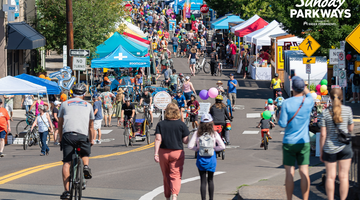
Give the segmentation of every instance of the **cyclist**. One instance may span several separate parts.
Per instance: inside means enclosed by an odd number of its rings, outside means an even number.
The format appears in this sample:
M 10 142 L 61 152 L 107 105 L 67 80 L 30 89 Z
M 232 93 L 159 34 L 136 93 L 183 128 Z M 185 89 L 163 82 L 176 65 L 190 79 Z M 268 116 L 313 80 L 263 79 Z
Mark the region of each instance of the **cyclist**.
M 131 120 L 132 128 L 131 126 L 133 134 L 135 132 L 135 128 L 134 123 L 136 119 L 135 105 L 134 107 L 134 105 L 130 103 L 130 97 L 127 96 L 124 98 L 125 102 L 122 106 L 121 121 L 122 122 L 124 122 L 124 126 L 126 121 Z
M 91 179 L 92 177 L 91 169 L 89 167 L 89 156 L 91 152 L 91 146 L 95 143 L 92 139 L 95 133 L 94 128 L 94 120 L 95 118 L 92 105 L 85 101 L 84 100 L 84 96 L 87 90 L 85 85 L 81 83 L 77 83 L 72 89 L 74 97 L 62 103 L 61 107 L 60 107 L 58 119 L 59 119 L 58 125 L 59 131 L 59 141 L 61 145 L 63 152 L 63 163 L 62 174 L 64 187 L 65 191 L 63 193 L 60 197 L 62 199 L 69 199 L 70 197 L 69 187 L 70 173 L 70 167 L 73 153 L 75 148 L 79 145 L 81 150 L 80 151 L 80 155 L 83 161 L 84 165 L 83 171 L 85 179 Z
M 150 129 L 153 125 L 153 111 L 154 107 L 152 102 L 153 102 L 152 96 L 150 92 L 149 94 L 149 90 L 150 89 L 146 88 L 140 100 L 139 105 L 143 105 L 142 103 L 144 102 L 144 107 L 148 105 L 149 105 L 149 109 L 148 109 L 150 116 L 151 120 L 150 125 Z
M 264 145 L 263 136 L 264 138 L 263 133 L 263 131 L 266 131 L 269 139 L 271 140 L 272 138 L 270 135 L 269 128 L 270 130 L 270 125 L 272 125 L 272 127 L 275 127 L 275 124 L 271 121 L 268 119 L 266 119 L 262 118 L 257 127 L 258 128 L 262 127 L 261 128 L 261 142 L 260 147 L 263 147 Z
M 215 98 L 215 104 L 211 106 L 210 111 L 209 113 L 212 115 L 214 123 L 214 125 L 219 125 L 223 126 L 221 136 L 224 137 L 225 135 L 225 140 L 227 145 L 230 145 L 229 131 L 227 130 L 225 130 L 226 120 L 228 120 L 232 121 L 230 117 L 227 109 L 225 104 L 223 102 L 222 104 L 223 98 L 223 96 L 219 95 Z
M 275 99 L 276 107 L 277 105 L 276 117 L 279 118 L 279 112 L 280 114 L 282 104 L 285 99 L 284 98 L 283 96 L 282 98 L 282 93 L 283 92 L 279 91 L 277 96 L 279 96 Z
M 274 77 L 271 82 L 270 89 L 273 89 L 273 98 L 276 99 L 276 96 L 277 92 L 281 91 L 281 89 L 283 86 L 281 79 L 279 79 L 279 75 L 280 74 L 276 73 L 275 72 Z
M 170 89 L 171 91 L 175 91 L 177 90 L 178 76 L 176 73 L 176 70 L 174 69 L 173 68 L 172 73 L 170 76 Z
M 172 75 L 172 71 L 169 66 L 170 65 L 166 65 L 166 69 L 162 70 L 162 73 L 158 75 L 159 76 L 155 79 L 157 80 L 162 76 L 160 75 L 164 74 L 165 82 L 165 86 L 168 87 L 169 87 L 170 83 L 170 75 Z
M 177 95 L 173 98 L 178 102 L 178 106 L 180 110 L 181 117 L 181 121 L 184 122 L 183 114 L 185 110 L 185 102 L 186 100 L 181 89 L 180 89 L 178 90 L 177 91 Z
M 214 76 L 215 72 L 215 67 L 217 66 L 218 60 L 218 55 L 215 48 L 214 50 L 213 48 L 213 52 L 211 53 L 210 54 L 211 61 L 210 64 L 211 68 L 210 66 L 211 71 L 211 75 Z
M 177 90 L 178 89 L 182 88 L 183 84 L 185 81 L 184 75 L 181 73 L 180 72 L 177 82 L 177 88 L 178 86 Z
M 191 94 L 191 99 L 188 103 L 187 101 L 187 107 L 189 108 L 190 114 L 190 122 L 192 122 L 192 125 L 193 129 L 198 127 L 198 111 L 200 110 L 200 106 L 198 101 L 196 101 L 196 96 L 193 92 L 193 94 Z

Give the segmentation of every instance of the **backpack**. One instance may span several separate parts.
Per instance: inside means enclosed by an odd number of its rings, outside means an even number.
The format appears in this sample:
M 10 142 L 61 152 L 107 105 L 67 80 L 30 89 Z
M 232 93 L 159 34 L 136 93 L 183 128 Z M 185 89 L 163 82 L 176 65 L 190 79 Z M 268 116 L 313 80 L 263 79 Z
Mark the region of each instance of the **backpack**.
M 203 157 L 210 157 L 214 155 L 214 139 L 210 134 L 206 132 L 201 136 L 199 138 L 199 155 Z
M 353 80 L 353 84 L 356 86 L 359 86 L 360 84 L 360 75 L 358 74 L 354 74 Z

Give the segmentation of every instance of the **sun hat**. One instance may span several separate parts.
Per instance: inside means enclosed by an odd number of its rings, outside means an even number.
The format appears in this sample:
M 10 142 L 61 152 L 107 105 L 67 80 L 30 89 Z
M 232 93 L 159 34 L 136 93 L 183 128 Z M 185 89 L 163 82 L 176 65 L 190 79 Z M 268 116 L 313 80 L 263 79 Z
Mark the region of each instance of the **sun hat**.
M 222 81 L 219 80 L 219 82 L 218 80 L 216 84 L 223 84 Z
M 213 120 L 212 116 L 210 114 L 206 113 L 207 114 L 202 115 L 201 120 L 201 122 L 206 123 L 212 122 Z
M 292 79 L 292 89 L 297 92 L 299 92 L 297 93 L 303 92 L 305 85 L 305 83 L 303 79 L 297 76 L 294 76 Z

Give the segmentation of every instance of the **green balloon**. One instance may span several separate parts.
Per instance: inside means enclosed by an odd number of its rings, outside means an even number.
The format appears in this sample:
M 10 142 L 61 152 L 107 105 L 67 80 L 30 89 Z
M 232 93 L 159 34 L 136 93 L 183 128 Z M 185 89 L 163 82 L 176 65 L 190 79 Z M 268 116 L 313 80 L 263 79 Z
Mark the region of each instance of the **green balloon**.
M 270 119 L 271 117 L 271 112 L 269 111 L 264 111 L 263 114 L 263 118 L 266 119 Z
M 323 85 L 327 85 L 328 83 L 329 82 L 325 79 L 321 80 L 320 84 Z

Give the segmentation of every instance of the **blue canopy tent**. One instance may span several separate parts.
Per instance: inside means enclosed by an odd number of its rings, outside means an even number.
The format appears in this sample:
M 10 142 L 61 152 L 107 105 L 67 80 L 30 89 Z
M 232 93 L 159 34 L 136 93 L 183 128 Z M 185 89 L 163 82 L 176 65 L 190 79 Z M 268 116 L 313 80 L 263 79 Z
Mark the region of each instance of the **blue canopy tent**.
M 211 24 L 211 27 L 215 29 L 228 29 L 229 27 L 228 23 L 230 22 L 234 22 L 245 21 L 238 16 L 234 15 L 230 15 L 223 18 L 222 19 Z
M 49 94 L 54 94 L 56 95 L 61 93 L 61 89 L 59 88 L 58 84 L 52 81 L 51 81 L 41 78 L 26 74 L 22 74 L 14 77 L 17 78 L 28 81 L 37 85 L 43 86 L 46 87 L 48 95 Z
M 132 54 L 121 45 L 117 45 L 119 46 L 112 52 L 107 56 L 103 58 L 93 59 L 91 62 L 91 67 L 94 68 L 128 68 L 132 67 L 133 68 L 146 67 L 150 67 L 150 57 L 137 57 Z
M 148 53 L 148 49 L 145 47 L 135 43 L 126 38 L 117 32 L 115 32 L 112 36 L 100 45 L 97 48 L 96 53 L 99 54 L 99 58 L 103 58 L 105 57 L 115 50 L 120 45 L 121 45 L 131 53 L 134 55 L 139 56 L 139 57 L 144 56 Z

